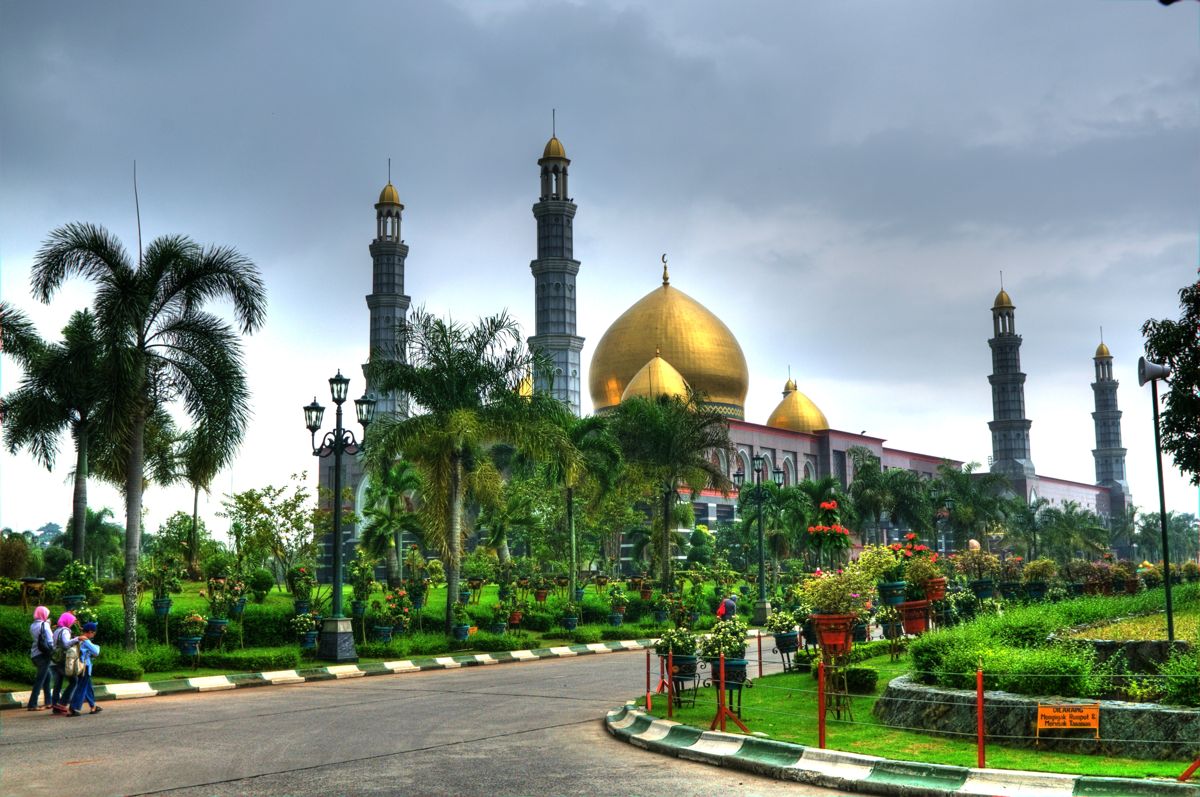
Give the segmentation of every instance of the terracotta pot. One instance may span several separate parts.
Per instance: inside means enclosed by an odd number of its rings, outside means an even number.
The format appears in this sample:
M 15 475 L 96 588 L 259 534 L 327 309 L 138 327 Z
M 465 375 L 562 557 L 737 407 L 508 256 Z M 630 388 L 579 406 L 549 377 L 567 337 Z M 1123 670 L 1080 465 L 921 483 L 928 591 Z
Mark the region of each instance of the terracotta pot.
M 831 654 L 838 655 L 848 653 L 853 643 L 852 634 L 857 615 L 849 612 L 849 614 L 813 614 L 811 618 L 818 644 L 825 651 Z
M 901 611 L 904 630 L 907 634 L 918 635 L 924 633 L 927 629 L 929 600 L 917 600 L 915 601 L 908 601 L 899 605 L 898 609 Z
M 927 581 L 925 590 L 927 599 L 931 601 L 943 600 L 945 598 L 948 579 L 945 577 L 935 577 Z

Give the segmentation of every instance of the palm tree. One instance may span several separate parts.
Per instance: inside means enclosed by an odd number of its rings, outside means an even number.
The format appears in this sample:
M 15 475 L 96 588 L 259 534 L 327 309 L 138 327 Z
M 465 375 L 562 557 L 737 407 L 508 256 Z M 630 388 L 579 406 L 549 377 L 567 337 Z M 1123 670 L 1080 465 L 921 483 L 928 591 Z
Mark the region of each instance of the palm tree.
M 193 502 L 191 526 L 188 542 L 188 556 L 186 564 L 190 576 L 194 579 L 200 576 L 199 551 L 198 498 L 201 490 L 208 492 L 214 478 L 228 464 L 236 450 L 236 444 L 231 441 L 226 442 L 203 439 L 194 429 L 182 435 L 178 454 L 180 474 L 193 490 Z
M 387 583 L 390 589 L 398 588 L 403 578 L 402 567 L 403 534 L 407 532 L 421 538 L 423 530 L 412 497 L 422 489 L 420 475 L 411 463 L 401 460 L 392 463 L 377 477 L 369 480 L 365 496 L 360 533 L 360 546 L 374 556 L 385 561 Z
M 1000 473 L 977 473 L 978 463 L 969 463 L 959 468 L 948 462 L 939 463 L 937 477 L 928 484 L 931 504 L 940 517 L 944 517 L 954 536 L 954 547 L 964 549 L 969 538 L 981 539 L 986 550 L 990 545 L 988 532 L 997 526 L 1003 517 L 1004 495 L 1012 491 L 1008 479 Z
M 1027 502 L 1022 496 L 1011 496 L 1005 513 L 1007 520 L 1006 536 L 1024 555 L 1030 561 L 1038 557 L 1041 552 L 1040 545 L 1044 539 L 1046 520 L 1045 510 L 1049 507 L 1049 500 L 1039 497 Z
M 1046 554 L 1063 564 L 1081 553 L 1100 554 L 1107 549 L 1107 532 L 1098 516 L 1093 512 L 1082 509 L 1076 501 L 1066 501 L 1061 505 L 1047 508 L 1042 511 L 1043 528 L 1041 545 Z
M 368 471 L 376 475 L 401 456 L 416 464 L 424 483 L 422 508 L 428 541 L 441 549 L 448 582 L 445 622 L 448 631 L 458 590 L 464 528 L 464 509 L 468 487 L 474 486 L 481 496 L 499 494 L 500 474 L 483 449 L 494 442 L 508 442 L 535 456 L 570 446 L 560 428 L 549 420 L 556 400 L 538 393 L 524 399 L 517 392 L 521 381 L 533 366 L 535 357 L 522 347 L 518 325 L 506 313 L 484 318 L 470 327 L 417 310 L 400 330 L 408 348 L 408 362 L 374 361 L 370 369 L 373 381 L 381 391 L 395 390 L 409 396 L 415 414 L 408 418 L 385 418 L 375 423 L 367 456 Z
M 0 326 L 12 328 L 5 336 L 4 347 L 25 368 L 25 376 L 19 388 L 0 402 L 0 411 L 5 417 L 4 441 L 11 453 L 28 446 L 37 461 L 49 470 L 53 468 L 59 437 L 68 430 L 74 440 L 76 454 L 72 506 L 72 556 L 81 562 L 85 555 L 86 531 L 87 481 L 89 474 L 89 455 L 100 406 L 107 393 L 102 380 L 101 349 L 95 317 L 87 310 L 74 312 L 64 330 L 62 343 L 47 344 L 37 340 L 30 327 L 21 325 L 21 318 L 11 316 L 13 311 L 0 307 L 0 314 L 10 315 Z
M 889 499 L 888 513 L 892 522 L 901 527 L 910 529 L 919 534 L 928 530 L 932 523 L 932 510 L 926 485 L 918 474 L 908 470 L 895 468 L 885 471 L 884 478 L 886 489 Z
M 709 487 L 727 493 L 734 486 L 719 464 L 717 453 L 723 452 L 730 457 L 734 454 L 726 419 L 716 411 L 700 404 L 694 392 L 685 397 L 665 395 L 650 398 L 635 396 L 624 401 L 614 410 L 612 428 L 626 459 L 638 474 L 656 486 L 657 497 L 661 497 L 662 544 L 662 589 L 672 589 L 669 523 L 672 516 L 671 505 L 677 501 L 681 486 L 686 484 L 694 497 L 700 490 Z
M 521 489 L 519 484 L 511 480 L 506 482 L 501 499 L 482 507 L 477 523 L 478 527 L 486 532 L 486 545 L 496 551 L 498 561 L 503 567 L 511 561 L 509 539 L 512 532 L 520 530 L 529 531 L 537 527 L 539 520 L 534 509 L 532 496 L 528 491 Z
M 106 507 L 97 512 L 87 507 L 84 525 L 86 538 L 86 547 L 84 555 L 79 561 L 89 562 L 98 577 L 104 577 L 108 571 L 106 564 L 121 551 L 124 534 L 124 527 L 111 521 L 115 513 Z M 61 536 L 61 542 L 74 545 L 73 537 L 76 526 L 72 517 L 72 522 L 68 524 L 68 531 Z
M 146 427 L 156 411 L 179 399 L 199 438 L 233 446 L 241 437 L 249 418 L 248 394 L 238 333 L 229 323 L 203 309 L 207 301 L 229 299 L 242 333 L 249 334 L 262 325 L 267 301 L 263 284 L 253 262 L 230 247 L 202 247 L 184 236 L 163 236 L 153 240 L 134 265 L 118 239 L 100 226 L 75 223 L 54 230 L 36 257 L 32 278 L 33 295 L 47 303 L 68 277 L 78 275 L 97 283 L 94 306 L 99 334 L 107 356 L 103 384 L 110 395 L 102 418 L 124 463 L 125 529 L 125 648 L 136 650 L 137 566 L 140 549 L 143 482 L 146 473 Z
M 853 446 L 847 449 L 854 466 L 854 475 L 849 487 L 849 494 L 856 513 L 865 520 L 869 518 L 873 522 L 875 540 L 878 541 L 881 531 L 883 515 L 889 511 L 892 500 L 884 472 L 881 468 L 880 460 L 873 452 L 862 446 Z M 860 534 L 861 539 L 866 543 L 868 534 L 864 528 Z

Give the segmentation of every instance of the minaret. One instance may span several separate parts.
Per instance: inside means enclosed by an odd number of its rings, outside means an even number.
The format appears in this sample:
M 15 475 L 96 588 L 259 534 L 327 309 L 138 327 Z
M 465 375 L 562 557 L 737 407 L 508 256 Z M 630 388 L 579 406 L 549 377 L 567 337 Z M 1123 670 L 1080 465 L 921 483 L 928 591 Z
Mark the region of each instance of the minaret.
M 1120 421 L 1122 414 L 1118 407 L 1117 390 L 1119 383 L 1113 376 L 1112 364 L 1113 358 L 1107 346 L 1102 340 L 1094 354 L 1095 381 L 1092 385 L 1095 401 L 1095 410 L 1092 414 L 1095 426 L 1096 444 L 1093 454 L 1095 460 L 1097 484 L 1110 489 L 1110 517 L 1122 516 L 1129 501 L 1129 491 L 1125 473 L 1125 459 L 1126 449 L 1122 447 Z
M 1015 307 L 1006 291 L 1002 288 L 996 297 L 993 308 L 994 337 L 988 341 L 992 352 L 993 372 L 989 377 L 992 390 L 994 420 L 988 424 L 992 434 L 993 457 L 990 468 L 992 472 L 1001 473 L 1013 480 L 1029 478 L 1036 474 L 1030 455 L 1029 430 L 1032 422 L 1026 418 L 1023 388 L 1026 376 L 1020 369 L 1019 351 L 1022 339 L 1015 331 Z
M 404 270 L 408 247 L 401 238 L 401 225 L 403 206 L 390 180 L 381 192 L 375 207 L 377 214 L 376 236 L 370 245 L 373 267 L 372 292 L 366 298 L 370 314 L 370 347 L 369 360 L 404 360 L 407 354 L 400 342 L 398 330 L 405 321 L 411 300 L 404 292 Z M 391 414 L 407 415 L 407 400 L 393 392 L 384 394 L 374 388 L 368 373 L 369 362 L 362 367 L 367 379 L 367 392 L 376 395 L 376 415 Z
M 568 405 L 577 416 L 581 413 L 580 356 L 584 339 L 576 335 L 576 277 L 581 263 L 573 258 L 573 220 L 577 208 L 568 195 L 568 167 L 570 162 L 560 141 L 553 135 L 538 162 L 540 169 L 540 195 L 532 210 L 537 223 L 537 257 L 530 265 L 535 281 L 535 335 L 528 339 L 530 348 L 542 351 L 553 362 L 553 374 L 535 374 L 536 389 L 546 391 Z

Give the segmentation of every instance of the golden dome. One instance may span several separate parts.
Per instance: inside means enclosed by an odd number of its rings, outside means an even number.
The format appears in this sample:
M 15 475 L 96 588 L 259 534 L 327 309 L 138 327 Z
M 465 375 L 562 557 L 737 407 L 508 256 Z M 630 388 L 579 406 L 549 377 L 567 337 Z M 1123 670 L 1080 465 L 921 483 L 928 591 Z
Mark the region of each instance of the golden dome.
M 518 396 L 525 399 L 531 399 L 534 394 L 534 381 L 531 373 L 527 373 L 520 381 L 517 390 Z
M 677 370 L 687 384 L 703 396 L 707 405 L 730 417 L 742 420 L 749 378 L 745 357 L 736 339 L 723 322 L 697 301 L 665 282 L 646 295 L 615 320 L 595 347 L 590 366 L 589 387 L 595 410 L 602 410 L 618 405 L 627 387 L 657 349 L 663 359 Z
M 828 422 L 824 414 L 807 396 L 796 389 L 795 381 L 789 379 L 785 387 L 784 397 L 766 421 L 766 426 L 798 432 L 809 433 L 830 428 Z
M 386 204 L 401 205 L 396 188 L 389 182 L 382 190 L 380 194 L 378 204 Z
M 641 396 L 652 399 L 662 395 L 686 398 L 688 394 L 688 385 L 683 376 L 658 353 L 637 372 L 622 392 L 621 402 L 633 396 Z
M 1016 309 L 1011 299 L 1005 290 L 1002 288 L 996 296 L 992 309 Z
M 1101 342 L 1098 346 L 1095 353 L 1094 358 L 1111 358 L 1112 356 L 1110 350 L 1104 342 Z
M 556 136 L 552 136 L 545 146 L 542 159 L 567 159 L 563 145 Z

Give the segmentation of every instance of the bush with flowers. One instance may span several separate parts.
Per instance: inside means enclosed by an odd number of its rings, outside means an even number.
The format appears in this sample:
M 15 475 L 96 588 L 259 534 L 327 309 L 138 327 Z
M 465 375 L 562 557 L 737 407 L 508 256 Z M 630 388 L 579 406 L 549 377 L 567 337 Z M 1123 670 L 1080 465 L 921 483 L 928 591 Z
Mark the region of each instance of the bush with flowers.
M 412 620 L 412 602 L 407 591 L 403 588 L 385 594 L 383 602 L 377 601 L 372 602 L 372 607 L 379 616 L 380 625 L 389 625 L 401 632 L 409 630 Z
M 852 544 L 851 531 L 840 523 L 837 500 L 829 500 L 820 503 L 821 515 L 817 523 L 808 527 L 808 546 L 815 551 L 819 563 L 831 565 L 841 561 L 842 555 Z
M 1023 581 L 1024 558 L 1014 555 L 1005 558 L 1001 564 L 1001 577 L 1004 581 L 1013 582 Z
M 299 601 L 310 601 L 317 582 L 315 574 L 315 569 L 310 563 L 292 568 L 288 574 L 288 581 L 291 587 L 293 598 Z
M 856 559 L 842 569 L 825 571 L 817 570 L 813 576 L 800 584 L 800 598 L 814 612 L 824 614 L 857 614 L 864 611 L 872 596 L 877 579 L 874 573 L 861 566 Z
M 748 630 L 747 622 L 736 616 L 717 622 L 710 634 L 704 637 L 699 641 L 698 648 L 699 653 L 702 657 L 710 659 L 717 659 L 723 654 L 727 660 L 732 659 L 744 659 L 746 650 L 746 634 Z
M 378 560 L 360 548 L 356 554 L 355 558 L 349 565 L 348 570 L 349 578 L 352 588 L 353 600 L 363 602 L 367 601 L 375 587 L 375 568 Z
M 299 635 L 318 630 L 318 616 L 312 613 L 302 613 L 293 616 L 290 621 L 293 632 Z
M 774 611 L 769 614 L 764 624 L 764 629 L 773 635 L 791 633 L 796 631 L 797 622 L 794 613 L 785 611 Z
M 978 581 L 996 578 L 1000 571 L 1000 562 L 997 556 L 978 549 L 969 549 L 958 554 L 955 559 L 955 564 L 958 571 L 969 579 Z
M 232 608 L 245 593 L 246 589 L 244 582 L 235 576 L 212 578 L 208 580 L 206 590 L 199 591 L 199 596 L 208 600 L 210 617 L 216 619 L 227 619 Z
M 897 582 L 905 580 L 904 569 L 904 561 L 896 546 L 866 545 L 861 551 L 857 560 L 859 567 L 874 575 L 877 582 Z
M 186 616 L 178 622 L 177 629 L 180 637 L 187 638 L 197 638 L 203 636 L 208 625 L 208 621 L 206 617 L 198 613 L 194 613 Z
M 655 652 L 662 657 L 670 653 L 677 656 L 694 656 L 697 650 L 698 642 L 696 635 L 685 627 L 663 630 L 655 646 Z

